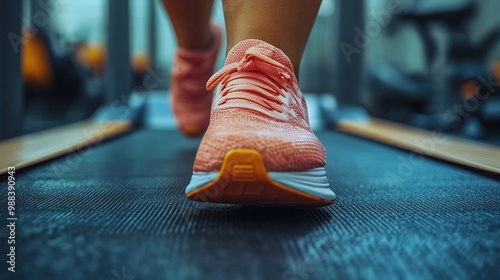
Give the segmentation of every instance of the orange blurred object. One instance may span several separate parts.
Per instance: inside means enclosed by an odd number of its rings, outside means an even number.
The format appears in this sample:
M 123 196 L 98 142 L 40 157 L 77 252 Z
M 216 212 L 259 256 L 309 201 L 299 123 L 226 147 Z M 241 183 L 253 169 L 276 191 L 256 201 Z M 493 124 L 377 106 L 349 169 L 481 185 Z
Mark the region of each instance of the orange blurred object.
M 150 65 L 150 58 L 148 54 L 146 53 L 138 53 L 134 55 L 132 59 L 132 65 L 134 72 L 139 73 L 145 73 Z
M 44 90 L 46 90 L 51 87 L 54 81 L 54 74 L 52 65 L 50 59 L 49 50 L 40 37 L 30 37 L 26 35 L 25 38 L 29 38 L 24 44 L 22 50 L 22 69 L 23 79 L 26 84 Z
M 97 75 L 102 75 L 105 69 L 106 61 L 106 57 L 107 55 L 105 46 L 101 44 L 84 44 L 78 48 L 77 53 L 77 58 L 80 63 L 89 68 Z
M 496 81 L 500 81 L 500 61 L 494 61 L 491 66 L 492 72 L 496 80 Z
M 461 86 L 461 96 L 463 100 L 467 99 L 472 98 L 476 95 L 476 91 L 478 86 L 478 84 L 476 80 L 472 80 L 465 83 Z

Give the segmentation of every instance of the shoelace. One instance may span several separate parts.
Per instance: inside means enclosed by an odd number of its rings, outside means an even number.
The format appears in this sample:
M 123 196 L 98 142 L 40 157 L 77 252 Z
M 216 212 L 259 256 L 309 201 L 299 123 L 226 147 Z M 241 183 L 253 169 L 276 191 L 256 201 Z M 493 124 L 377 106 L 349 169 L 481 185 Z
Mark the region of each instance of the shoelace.
M 207 83 L 207 90 L 213 89 L 216 85 L 221 84 L 221 90 L 222 96 L 218 104 L 221 105 L 232 99 L 243 99 L 254 102 L 256 104 L 269 110 L 273 110 L 281 113 L 283 102 L 280 96 L 285 96 L 282 90 L 290 88 L 292 77 L 284 66 L 261 52 L 257 49 L 248 49 L 244 57 L 238 62 L 231 63 L 225 66 L 211 77 Z M 255 102 L 255 97 L 248 96 L 248 92 L 258 96 L 259 102 Z M 240 93 L 246 93 L 244 96 Z

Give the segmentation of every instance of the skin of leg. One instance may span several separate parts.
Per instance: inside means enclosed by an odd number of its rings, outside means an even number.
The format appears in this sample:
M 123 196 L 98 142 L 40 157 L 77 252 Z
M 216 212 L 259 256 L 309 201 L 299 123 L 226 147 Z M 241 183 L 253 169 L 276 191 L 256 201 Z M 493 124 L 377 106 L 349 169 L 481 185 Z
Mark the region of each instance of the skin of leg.
M 227 50 L 229 50 L 237 43 L 245 39 L 260 39 L 281 49 L 290 58 L 297 76 L 302 56 L 322 0 L 223 0 L 224 11 L 228 43 Z
M 211 41 L 211 36 L 209 28 L 210 17 L 213 4 L 213 0 L 162 0 L 164 6 L 168 14 L 177 37 L 179 47 L 195 50 L 209 49 Z

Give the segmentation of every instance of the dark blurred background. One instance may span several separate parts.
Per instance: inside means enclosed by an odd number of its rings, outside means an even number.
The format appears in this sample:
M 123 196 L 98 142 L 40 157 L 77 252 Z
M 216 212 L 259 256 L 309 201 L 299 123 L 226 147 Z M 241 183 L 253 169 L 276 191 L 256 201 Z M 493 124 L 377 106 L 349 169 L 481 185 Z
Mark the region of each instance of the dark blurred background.
M 500 0 L 324 0 L 303 59 L 300 82 L 319 124 L 316 128 L 332 128 L 339 119 L 368 114 L 374 117 L 390 120 L 427 129 L 441 129 L 460 136 L 492 142 L 500 136 L 500 94 L 498 83 L 500 77 Z M 0 140 L 69 123 L 103 114 L 114 115 L 103 108 L 117 102 L 128 105 L 143 103 L 148 109 L 142 115 L 143 123 L 173 128 L 173 121 L 166 104 L 172 55 L 176 45 L 172 29 L 159 1 L 131 0 L 127 1 L 107 0 L 74 1 L 70 0 L 6 0 L 0 4 L 3 15 L 0 19 L 1 40 L 0 45 Z M 223 24 L 222 4 L 215 0 L 213 20 Z M 218 66 L 224 62 L 221 55 Z

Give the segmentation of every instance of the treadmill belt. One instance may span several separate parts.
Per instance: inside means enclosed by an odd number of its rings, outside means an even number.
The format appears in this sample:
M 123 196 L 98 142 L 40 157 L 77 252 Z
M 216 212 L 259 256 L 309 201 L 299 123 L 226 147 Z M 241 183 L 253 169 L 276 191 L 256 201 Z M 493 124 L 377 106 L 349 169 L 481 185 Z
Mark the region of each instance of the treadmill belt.
M 498 180 L 466 169 L 358 138 L 333 132 L 317 132 L 318 137 L 325 144 L 328 155 L 327 174 L 338 199 L 333 205 L 322 208 L 284 208 L 207 204 L 192 202 L 185 198 L 184 187 L 188 184 L 199 140 L 187 139 L 174 131 L 139 130 L 106 142 L 16 173 L 17 224 L 16 229 L 16 273 L 8 272 L 6 262 L 6 226 L 2 226 L 0 279 L 111 279 L 115 280 L 164 279 L 336 279 L 380 277 L 400 278 L 407 277 L 455 279 L 474 278 L 492 278 L 500 276 L 500 184 Z M 2 177 L 1 201 L 6 202 L 6 179 Z M 1 219 L 5 223 L 6 207 L 2 206 Z

